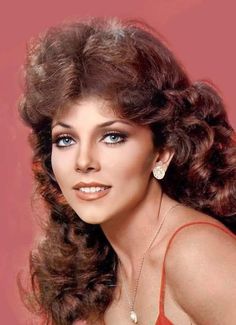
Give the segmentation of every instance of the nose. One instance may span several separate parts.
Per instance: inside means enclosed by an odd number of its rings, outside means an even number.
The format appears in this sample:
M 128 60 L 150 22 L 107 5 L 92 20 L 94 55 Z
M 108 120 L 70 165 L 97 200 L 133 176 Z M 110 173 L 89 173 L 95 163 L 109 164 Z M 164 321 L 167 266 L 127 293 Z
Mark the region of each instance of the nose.
M 99 168 L 99 164 L 97 159 L 97 155 L 94 148 L 91 144 L 87 143 L 80 143 L 76 157 L 75 162 L 75 170 L 77 171 L 86 173 L 93 169 L 98 170 Z

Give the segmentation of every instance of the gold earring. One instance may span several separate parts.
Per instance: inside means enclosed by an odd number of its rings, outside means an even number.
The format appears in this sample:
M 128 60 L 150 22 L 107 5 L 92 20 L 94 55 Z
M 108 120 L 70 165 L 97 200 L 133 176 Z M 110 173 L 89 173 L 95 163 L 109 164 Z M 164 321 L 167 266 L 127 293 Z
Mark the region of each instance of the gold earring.
M 165 174 L 165 168 L 164 170 L 162 161 L 160 161 L 153 170 L 153 174 L 155 178 L 159 180 L 164 178 Z

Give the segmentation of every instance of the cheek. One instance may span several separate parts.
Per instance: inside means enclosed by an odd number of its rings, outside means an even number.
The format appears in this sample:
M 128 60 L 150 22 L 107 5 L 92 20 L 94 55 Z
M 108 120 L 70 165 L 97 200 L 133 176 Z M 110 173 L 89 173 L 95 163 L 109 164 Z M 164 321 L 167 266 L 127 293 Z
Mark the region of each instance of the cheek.
M 51 164 L 53 172 L 58 183 L 60 187 L 67 185 L 65 184 L 68 178 L 66 175 L 68 176 L 68 169 L 72 168 L 71 167 L 69 161 L 63 157 L 57 154 L 52 152 L 51 160 Z
M 53 172 L 56 178 L 58 178 L 58 177 L 60 174 L 60 169 L 61 171 L 59 159 L 58 160 L 56 156 L 52 151 L 51 160 L 51 164 Z
M 136 177 L 141 178 L 145 177 L 146 178 L 151 173 L 153 164 L 153 157 L 152 153 L 148 152 L 144 152 L 142 149 L 142 151 L 130 152 L 126 155 L 123 155 L 122 159 L 117 159 L 113 165 L 114 169 L 114 173 L 115 171 L 119 177 L 126 180 L 130 178 Z

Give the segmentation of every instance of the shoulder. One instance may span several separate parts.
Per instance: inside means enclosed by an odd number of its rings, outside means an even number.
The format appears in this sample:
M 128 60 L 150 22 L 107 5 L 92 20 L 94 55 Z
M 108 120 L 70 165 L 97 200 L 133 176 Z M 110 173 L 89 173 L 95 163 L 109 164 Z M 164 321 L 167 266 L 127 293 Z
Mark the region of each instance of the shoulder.
M 236 295 L 236 237 L 222 224 L 215 220 L 210 224 L 204 222 L 180 227 L 171 241 L 165 263 L 166 277 L 167 283 L 175 300 L 197 323 L 203 324 L 214 324 L 218 323 L 225 324 L 236 324 L 236 311 L 235 307 Z

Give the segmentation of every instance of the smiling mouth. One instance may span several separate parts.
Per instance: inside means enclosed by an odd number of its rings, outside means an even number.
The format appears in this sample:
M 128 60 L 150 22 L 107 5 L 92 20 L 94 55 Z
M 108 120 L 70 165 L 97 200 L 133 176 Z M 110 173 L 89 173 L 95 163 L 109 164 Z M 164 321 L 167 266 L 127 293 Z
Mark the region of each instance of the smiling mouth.
M 109 193 L 111 188 L 112 187 L 101 187 L 101 189 L 96 191 L 83 191 L 79 189 L 76 190 L 76 195 L 82 200 L 90 201 L 91 200 L 95 200 L 103 197 Z
M 79 190 L 84 193 L 96 193 L 104 190 L 110 187 L 111 186 L 95 186 L 97 187 L 93 186 L 95 187 L 80 187 Z

